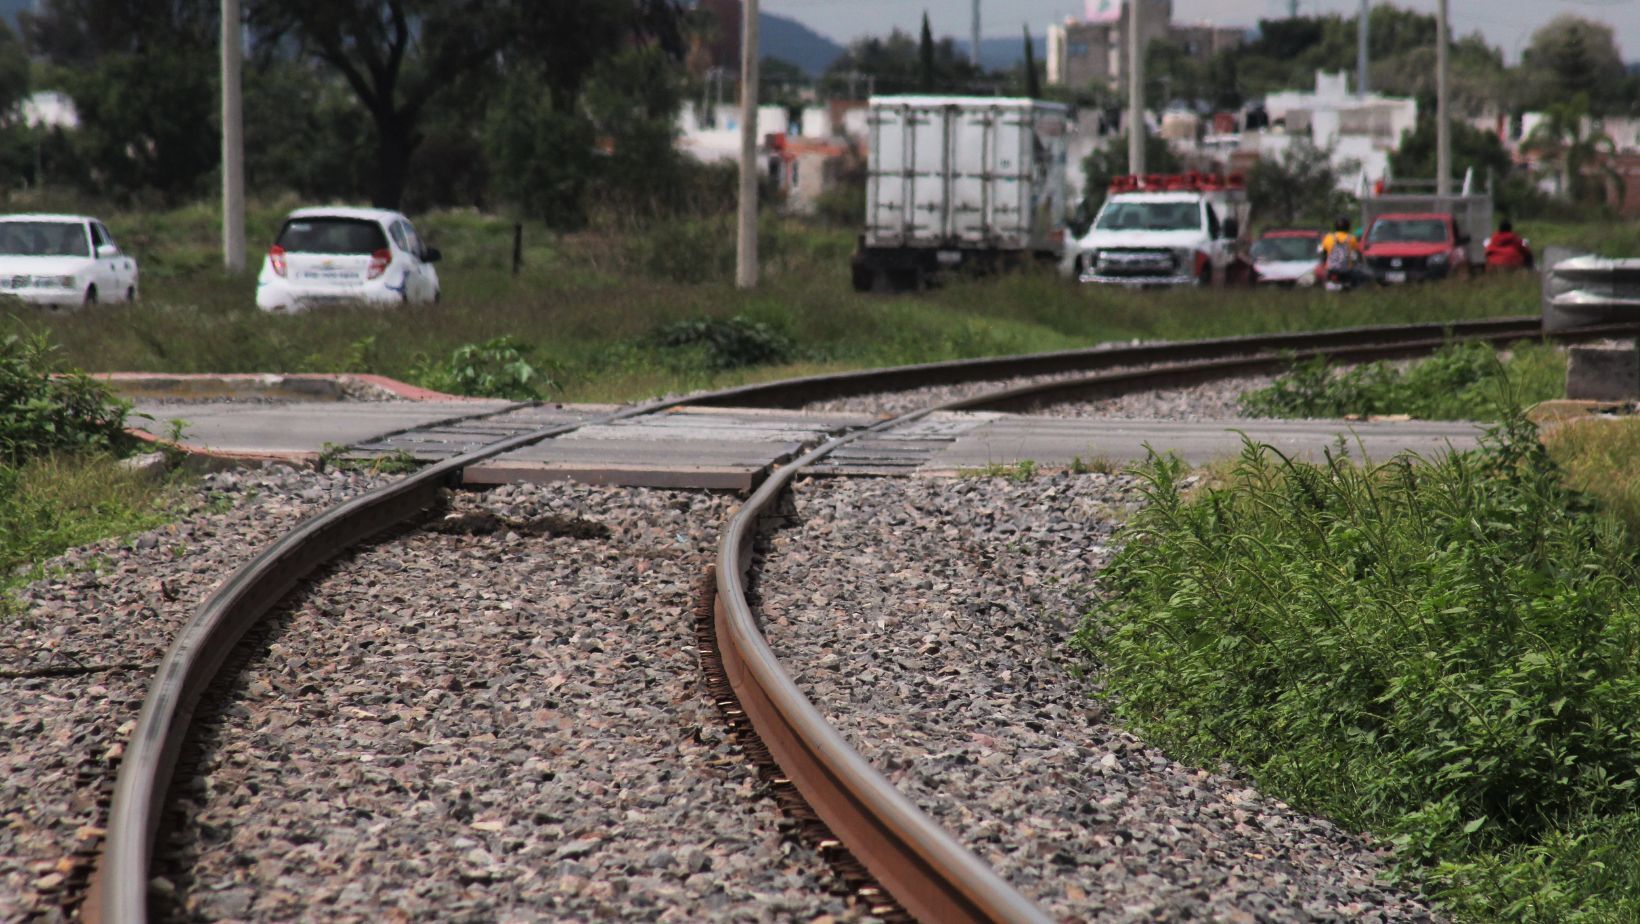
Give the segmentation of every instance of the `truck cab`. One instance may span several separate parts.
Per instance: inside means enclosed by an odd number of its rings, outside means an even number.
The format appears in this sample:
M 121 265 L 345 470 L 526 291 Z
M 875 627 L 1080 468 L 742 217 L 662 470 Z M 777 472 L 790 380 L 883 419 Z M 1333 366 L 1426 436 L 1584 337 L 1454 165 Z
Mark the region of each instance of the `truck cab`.
M 1467 273 L 1469 269 L 1467 254 L 1468 237 L 1460 232 L 1450 214 L 1431 212 L 1385 213 L 1375 219 L 1363 239 L 1364 266 L 1378 282 L 1388 284 L 1440 279 L 1456 273 Z
M 1115 178 L 1105 201 L 1087 232 L 1074 243 L 1074 272 L 1081 282 L 1133 286 L 1202 285 L 1225 281 L 1246 270 L 1242 234 L 1248 215 L 1246 192 L 1239 174 L 1224 178 L 1194 174 Z

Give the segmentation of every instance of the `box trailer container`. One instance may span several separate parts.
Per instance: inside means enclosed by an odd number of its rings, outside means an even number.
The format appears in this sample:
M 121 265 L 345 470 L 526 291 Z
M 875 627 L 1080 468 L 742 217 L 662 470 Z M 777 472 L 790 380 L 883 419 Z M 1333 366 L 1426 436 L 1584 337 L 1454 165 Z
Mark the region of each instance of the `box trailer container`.
M 1064 245 L 1067 208 L 1065 169 L 1069 109 L 1065 105 L 1022 98 L 935 96 L 878 96 L 869 100 L 869 140 L 865 227 L 852 263 L 855 288 L 882 290 L 920 288 L 935 272 L 963 268 L 992 269 L 1033 260 L 1058 261 Z

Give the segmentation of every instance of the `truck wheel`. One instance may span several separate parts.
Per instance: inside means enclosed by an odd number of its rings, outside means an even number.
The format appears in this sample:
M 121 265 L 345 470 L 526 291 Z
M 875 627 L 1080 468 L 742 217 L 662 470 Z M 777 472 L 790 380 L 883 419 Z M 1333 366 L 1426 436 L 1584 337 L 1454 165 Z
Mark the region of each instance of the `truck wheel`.
M 1213 269 L 1210 263 L 1202 268 L 1197 277 L 1196 284 L 1201 287 L 1206 287 L 1211 286 L 1213 279 Z
M 873 290 L 875 273 L 868 267 L 857 265 L 851 267 L 852 287 L 855 292 L 869 292 Z

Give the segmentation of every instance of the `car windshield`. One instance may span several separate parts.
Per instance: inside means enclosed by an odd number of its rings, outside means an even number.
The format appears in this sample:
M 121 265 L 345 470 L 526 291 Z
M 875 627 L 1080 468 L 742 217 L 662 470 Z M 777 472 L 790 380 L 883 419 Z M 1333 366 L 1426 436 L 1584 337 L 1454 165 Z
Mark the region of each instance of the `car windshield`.
M 1319 238 L 1307 236 L 1288 236 L 1286 237 L 1265 237 L 1256 242 L 1251 249 L 1251 257 L 1256 261 L 1283 261 L 1318 260 Z
M 1118 202 L 1108 203 L 1099 216 L 1095 227 L 1100 230 L 1144 230 L 1159 231 L 1192 230 L 1200 228 L 1202 223 L 1199 204 L 1193 201 L 1173 202 Z
M 90 256 L 89 242 L 83 224 L 76 222 L 48 221 L 2 221 L 0 225 L 0 255 L 23 256 Z
M 386 236 L 378 222 L 362 219 L 331 217 L 288 219 L 275 242 L 288 253 L 368 254 L 388 247 Z
M 1447 241 L 1447 232 L 1445 223 L 1438 219 L 1410 219 L 1406 220 L 1383 220 L 1374 224 L 1368 236 L 1367 243 L 1443 243 Z

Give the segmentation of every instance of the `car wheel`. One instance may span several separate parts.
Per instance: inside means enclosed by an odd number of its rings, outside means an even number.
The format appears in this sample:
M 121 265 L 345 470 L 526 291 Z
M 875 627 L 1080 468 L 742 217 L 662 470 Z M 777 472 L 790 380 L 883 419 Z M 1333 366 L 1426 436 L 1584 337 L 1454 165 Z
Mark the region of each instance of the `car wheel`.
M 441 303 L 441 289 L 435 289 L 433 301 L 435 305 Z
M 98 299 L 98 294 L 95 284 L 88 287 L 84 296 L 83 303 L 87 305 L 92 305 L 97 303 Z
M 1196 284 L 1201 287 L 1206 287 L 1212 285 L 1213 273 L 1212 265 L 1210 263 L 1204 266 L 1197 276 Z
M 128 303 L 135 303 L 138 299 L 136 287 L 128 287 L 124 300 Z

